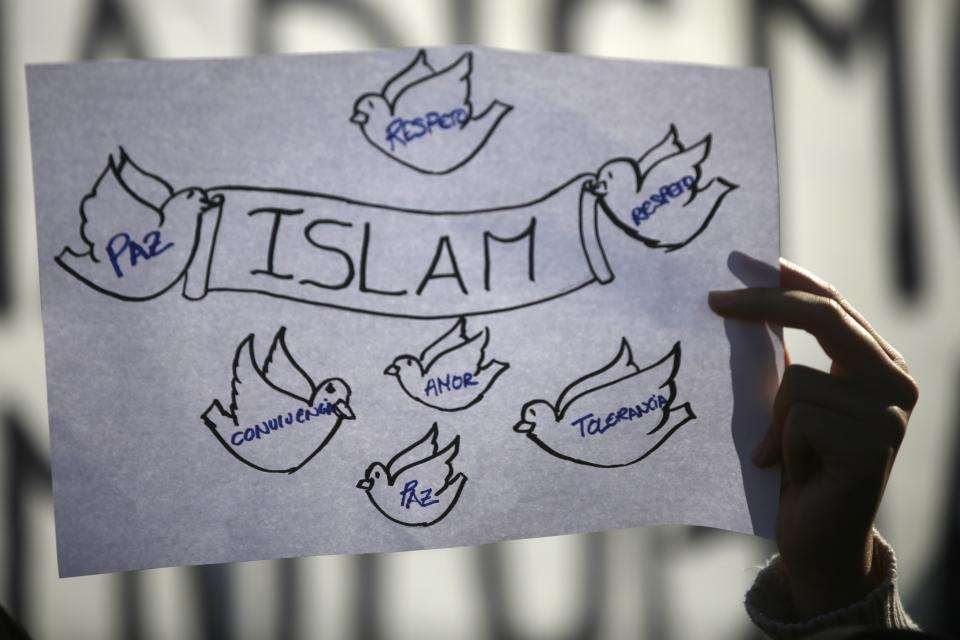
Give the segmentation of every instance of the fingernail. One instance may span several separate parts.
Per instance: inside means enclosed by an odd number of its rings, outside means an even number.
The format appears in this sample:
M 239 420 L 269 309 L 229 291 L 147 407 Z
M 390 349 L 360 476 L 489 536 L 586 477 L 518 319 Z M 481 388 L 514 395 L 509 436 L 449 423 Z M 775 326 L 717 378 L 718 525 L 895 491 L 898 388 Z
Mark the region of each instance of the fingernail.
M 708 292 L 708 303 L 714 311 L 721 311 L 729 307 L 736 297 L 737 291 L 727 291 L 717 290 Z

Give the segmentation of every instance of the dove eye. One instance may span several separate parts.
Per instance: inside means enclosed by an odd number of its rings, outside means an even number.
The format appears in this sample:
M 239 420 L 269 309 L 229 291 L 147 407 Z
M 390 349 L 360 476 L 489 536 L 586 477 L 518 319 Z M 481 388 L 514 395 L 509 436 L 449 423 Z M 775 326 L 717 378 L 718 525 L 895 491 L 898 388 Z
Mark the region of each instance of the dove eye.
M 608 171 L 607 173 L 607 177 L 608 179 L 612 179 L 613 178 L 612 171 Z
M 328 385 L 326 385 L 325 390 L 327 393 L 331 394 L 335 391 L 335 387 L 332 383 L 328 383 Z
M 380 472 L 378 471 L 377 470 L 374 474 L 374 477 L 377 479 L 379 479 L 381 476 Z
M 536 413 L 534 409 L 530 409 L 529 412 L 530 416 L 536 417 Z

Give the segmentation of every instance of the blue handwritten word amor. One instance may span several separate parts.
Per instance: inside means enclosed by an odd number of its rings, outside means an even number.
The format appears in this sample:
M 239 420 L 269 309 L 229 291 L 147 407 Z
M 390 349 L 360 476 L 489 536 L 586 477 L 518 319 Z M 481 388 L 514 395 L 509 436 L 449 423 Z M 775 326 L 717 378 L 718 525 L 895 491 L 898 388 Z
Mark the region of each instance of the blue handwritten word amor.
M 446 392 L 455 391 L 474 386 L 479 386 L 479 382 L 474 379 L 473 374 L 469 372 L 466 372 L 461 375 L 453 375 L 448 373 L 445 377 L 431 377 L 425 386 L 424 393 L 425 397 L 434 396 L 439 396 Z
M 430 111 L 423 117 L 417 117 L 409 120 L 401 117 L 397 117 L 390 121 L 385 130 L 386 140 L 389 144 L 392 152 L 395 148 L 395 142 L 399 142 L 403 146 L 423 136 L 432 134 L 436 129 L 445 130 L 462 127 L 470 117 L 464 108 L 458 107 L 446 113 L 442 113 L 435 111 Z
M 122 278 L 124 275 L 119 263 L 120 257 L 126 254 L 128 258 L 130 267 L 136 267 L 139 259 L 148 260 L 157 256 L 174 246 L 173 241 L 161 246 L 161 233 L 158 229 L 146 234 L 142 240 L 142 244 L 132 239 L 129 234 L 123 232 L 115 234 L 109 241 L 107 245 L 107 253 L 117 278 Z
M 279 414 L 275 417 L 259 423 L 252 427 L 236 431 L 230 436 L 231 443 L 235 446 L 239 446 L 244 443 L 259 439 L 295 423 L 300 424 L 309 422 L 311 418 L 334 413 L 334 405 L 326 399 L 312 408 L 298 408 L 295 412 L 289 411 L 285 415 Z
M 582 416 L 571 422 L 571 426 L 579 428 L 581 437 L 602 434 L 624 421 L 632 421 L 640 418 L 649 412 L 666 407 L 669 401 L 661 395 L 651 395 L 650 399 L 632 406 L 624 406 L 613 412 L 609 412 L 603 420 L 591 413 Z
M 438 503 L 439 499 L 432 497 L 433 489 L 426 488 L 419 491 L 419 498 L 417 488 L 418 484 L 418 480 L 414 479 L 406 482 L 401 493 L 401 506 L 409 509 L 413 503 L 421 507 L 426 507 L 430 505 Z
M 688 175 L 675 182 L 662 186 L 657 193 L 653 194 L 639 206 L 634 208 L 631 213 L 635 225 L 639 226 L 644 221 L 650 218 L 658 208 L 688 192 L 695 182 L 695 178 Z

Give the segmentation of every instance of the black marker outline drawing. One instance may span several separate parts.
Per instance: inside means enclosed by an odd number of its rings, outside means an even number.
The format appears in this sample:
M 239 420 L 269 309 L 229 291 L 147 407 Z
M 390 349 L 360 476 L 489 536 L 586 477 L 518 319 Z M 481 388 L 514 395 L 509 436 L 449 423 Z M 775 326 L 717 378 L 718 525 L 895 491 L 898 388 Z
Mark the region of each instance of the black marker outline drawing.
M 597 197 L 596 204 L 617 227 L 651 248 L 662 248 L 668 253 L 686 246 L 706 229 L 725 197 L 739 186 L 721 177 L 713 178 L 704 187 L 699 186 L 702 175 L 701 165 L 709 158 L 712 144 L 712 134 L 708 134 L 694 145 L 687 147 L 680 140 L 675 124 L 671 124 L 667 134 L 662 140 L 636 160 L 629 157 L 614 158 L 603 165 L 586 188 Z M 722 191 L 697 229 L 680 241 L 666 242 L 641 234 L 638 227 L 632 227 L 623 220 L 623 214 L 615 211 L 608 201 L 612 168 L 618 165 L 634 177 L 637 184 L 636 193 L 641 194 L 648 178 L 654 170 L 670 161 L 692 153 L 702 146 L 702 154 L 692 165 L 694 172 L 692 184 L 682 206 L 686 207 L 693 203 L 699 195 L 720 184 Z
M 509 363 L 491 359 L 485 362 L 486 350 L 490 337 L 489 326 L 471 336 L 467 335 L 466 318 L 460 317 L 453 326 L 422 350 L 419 356 L 405 354 L 395 357 L 392 363 L 384 370 L 384 374 L 395 378 L 403 392 L 409 398 L 434 409 L 447 412 L 462 411 L 480 402 L 499 376 L 509 368 Z M 449 375 L 462 376 L 461 387 L 452 389 L 456 391 L 477 385 L 476 394 L 466 393 L 452 396 L 456 398 L 470 398 L 465 404 L 454 403 L 454 406 L 442 406 L 428 401 L 407 387 L 404 381 L 404 371 L 410 371 L 409 380 L 416 378 L 421 387 L 425 379 L 429 378 L 423 393 L 426 395 L 432 381 L 435 397 L 439 399 L 443 393 L 439 389 L 441 382 L 434 380 L 434 366 L 451 357 L 457 358 L 455 367 L 438 369 L 440 373 Z
M 388 79 L 378 93 L 365 93 L 355 100 L 350 121 L 358 126 L 363 136 L 370 145 L 391 159 L 423 174 L 432 175 L 443 175 L 453 172 L 473 159 L 486 144 L 505 116 L 512 110 L 513 106 L 495 99 L 480 114 L 475 114 L 471 98 L 471 75 L 473 71 L 473 52 L 466 52 L 449 65 L 436 71 L 427 59 L 427 52 L 421 48 L 412 61 Z M 410 95 L 411 90 L 424 89 L 431 82 L 437 84 L 448 79 L 444 76 L 458 73 L 452 78 L 456 83 L 445 88 L 463 92 L 461 111 L 465 117 L 448 128 L 457 127 L 457 131 L 466 131 L 468 127 L 479 127 L 489 114 L 493 118 L 482 137 L 476 141 L 468 140 L 474 146 L 458 160 L 433 167 L 427 167 L 424 162 L 414 162 L 385 147 L 379 136 L 371 136 L 367 126 L 373 121 L 372 114 L 385 107 L 391 123 L 395 121 L 398 105 L 403 98 Z M 420 119 L 419 127 L 423 128 L 422 116 L 428 115 L 418 111 L 413 115 Z M 406 148 L 407 141 L 402 141 L 401 150 Z M 385 136 L 388 130 L 384 128 L 380 133 Z M 432 137 L 434 133 L 426 133 Z
M 710 154 L 711 136 L 686 149 L 679 142 L 675 127 L 671 125 L 667 136 L 636 160 L 620 158 L 636 165 L 637 175 L 649 175 L 655 168 L 699 148 L 702 154 L 692 166 L 694 173 L 664 187 L 689 190 L 683 212 L 695 214 L 677 222 L 681 227 L 693 220 L 697 227 L 680 240 L 656 239 L 631 229 L 610 209 L 606 194 L 594 195 L 603 189 L 599 174 L 581 173 L 537 198 L 513 205 L 465 210 L 424 210 L 373 203 L 331 194 L 293 189 L 231 185 L 181 191 L 200 193 L 203 206 L 191 236 L 193 242 L 185 268 L 179 261 L 170 267 L 163 264 L 173 251 L 140 262 L 136 269 L 158 269 L 171 278 L 160 287 L 149 279 L 143 292 L 131 291 L 129 282 L 118 282 L 111 267 L 98 259 L 91 246 L 85 254 L 66 247 L 55 260 L 64 270 L 100 293 L 128 302 L 153 299 L 183 280 L 183 297 L 193 301 L 202 300 L 210 291 L 253 294 L 370 315 L 415 319 L 456 318 L 507 312 L 556 300 L 594 283 L 607 284 L 615 279 L 600 237 L 599 224 L 604 216 L 645 247 L 674 252 L 702 234 L 728 194 L 738 186 L 718 176 L 700 189 L 701 166 Z M 303 219 L 306 232 L 321 221 L 364 232 L 360 258 L 335 246 L 319 247 L 336 253 L 349 263 L 349 277 L 336 287 L 275 272 L 274 253 L 281 219 Z M 418 225 L 428 221 L 428 234 L 439 233 L 433 260 L 419 282 L 401 290 L 379 290 L 368 286 L 365 272 L 370 233 L 380 219 L 408 213 Z M 220 268 L 214 258 L 225 219 L 233 226 L 244 224 L 254 211 L 276 215 L 270 234 L 265 265 L 248 272 L 229 272 L 227 281 L 211 282 L 211 274 Z M 580 269 L 555 270 L 550 262 L 535 269 L 534 260 L 544 261 L 542 239 L 550 234 L 540 227 L 558 219 L 557 210 L 577 215 L 579 237 L 571 240 L 569 249 Z M 524 277 L 531 287 L 493 291 L 490 244 L 499 247 L 527 242 Z M 478 271 L 470 292 L 466 290 L 453 247 L 462 251 L 478 245 L 457 223 L 476 216 L 492 216 L 474 263 L 482 270 L 482 285 L 477 285 Z M 459 286 L 458 294 L 430 301 L 419 296 L 425 287 L 441 278 L 455 278 Z M 243 208 L 245 200 L 264 194 L 273 194 L 280 200 L 295 198 L 296 209 L 258 206 L 253 212 Z M 104 175 L 120 178 L 111 155 L 107 167 L 81 205 L 81 235 L 86 243 L 86 209 L 95 198 Z M 318 210 L 335 204 L 344 217 L 353 216 L 354 222 L 301 215 L 313 207 Z M 453 273 L 436 273 L 442 255 L 452 263 Z M 143 207 L 142 198 L 121 184 L 133 206 Z M 510 226 L 515 218 L 519 222 L 512 232 L 491 232 L 492 225 Z M 157 177 L 143 178 L 131 169 L 130 175 L 148 184 Z M 113 200 L 106 204 L 123 210 L 127 203 Z M 686 209 L 698 201 L 700 209 Z M 714 200 L 704 199 L 709 189 Z M 260 274 L 256 281 L 245 276 Z M 469 233 L 478 234 L 473 224 Z M 136 166 L 127 158 L 128 168 Z M 579 249 L 582 258 L 572 254 Z
M 546 452 L 559 459 L 597 468 L 620 468 L 640 462 L 658 449 L 681 427 L 697 417 L 688 402 L 674 407 L 677 391 L 675 378 L 679 370 L 681 359 L 681 344 L 678 340 L 666 355 L 654 363 L 641 369 L 635 364 L 630 346 L 626 338 L 622 338 L 618 354 L 608 364 L 573 381 L 564 388 L 555 405 L 541 399 L 533 400 L 524 404 L 521 410 L 521 420 L 513 426 L 513 430 L 524 435 Z M 661 417 L 655 426 L 644 433 L 637 422 L 637 428 L 642 436 L 641 442 L 648 443 L 648 437 L 656 434 L 659 439 L 637 456 L 633 450 L 624 452 L 625 461 L 614 463 L 606 463 L 583 459 L 569 453 L 565 453 L 544 442 L 543 437 L 553 440 L 553 436 L 559 434 L 561 438 L 571 439 L 578 434 L 570 428 L 576 426 L 576 421 L 569 423 L 567 412 L 577 400 L 600 390 L 622 383 L 628 383 L 634 378 L 662 367 L 669 363 L 669 369 L 664 381 L 657 389 L 666 389 L 668 393 L 662 405 L 649 408 L 645 411 L 661 410 Z M 538 430 L 537 408 L 549 410 L 545 418 L 554 423 Z M 633 424 L 622 427 L 615 423 L 613 433 L 624 434 Z M 623 400 L 624 404 L 636 401 L 643 402 L 642 398 Z M 637 435 L 635 431 L 625 433 L 627 438 Z M 612 444 L 622 444 L 619 440 L 613 439 Z M 552 431 L 561 428 L 565 431 Z
M 425 435 L 393 456 L 385 465 L 379 462 L 370 463 L 363 477 L 357 484 L 357 488 L 364 490 L 368 499 L 383 516 L 397 524 L 413 527 L 425 527 L 434 525 L 444 519 L 458 502 L 467 478 L 463 472 L 454 472 L 453 461 L 459 451 L 460 436 L 456 435 L 442 450 L 437 444 L 438 426 L 435 421 Z M 417 491 L 422 477 L 413 478 L 413 501 L 425 510 L 434 504 L 439 505 L 427 519 L 413 520 L 403 520 L 387 512 L 373 494 L 379 483 L 382 498 L 395 495 L 401 499 L 400 506 L 393 509 L 400 513 L 420 513 L 410 509 L 411 500 L 407 497 L 407 504 L 403 505 L 404 496 L 408 495 L 409 482 L 400 491 L 386 492 L 387 488 L 397 488 L 396 483 L 407 471 L 429 464 L 433 481 L 417 496 Z M 451 488 L 453 492 L 452 498 L 448 498 Z M 423 506 L 420 500 L 429 503 Z
M 262 366 L 257 364 L 253 345 L 255 337 L 253 333 L 246 336 L 237 347 L 232 365 L 231 400 L 226 410 L 218 399 L 214 400 L 201 416 L 203 422 L 227 451 L 243 463 L 257 470 L 270 473 L 294 473 L 315 457 L 336 434 L 344 420 L 354 420 L 355 416 L 349 404 L 351 388 L 342 378 L 326 378 L 317 385 L 290 353 L 285 341 L 286 327 L 281 326 L 275 335 Z M 318 442 L 316 438 L 310 439 L 309 451 L 303 452 L 298 446 L 291 448 L 290 440 L 270 440 L 277 443 L 288 442 L 285 448 L 291 463 L 272 468 L 252 461 L 240 451 L 250 451 L 250 443 L 289 429 L 299 430 L 298 435 L 315 427 L 318 422 L 329 422 L 327 426 L 327 431 Z M 284 400 L 285 404 L 277 407 L 274 414 L 268 418 L 264 416 L 249 425 L 239 419 L 242 408 L 238 402 L 246 385 L 251 385 L 249 393 L 273 395 Z M 227 440 L 221 429 L 233 432 Z M 237 434 L 241 434 L 240 443 L 232 442 Z M 297 404 L 295 413 L 289 409 L 292 403 Z M 321 402 L 316 402 L 321 393 L 326 395 Z M 245 434 L 251 431 L 255 434 L 248 439 Z
M 224 196 L 219 194 L 208 197 L 208 192 L 198 187 L 189 187 L 176 192 L 166 180 L 139 167 L 120 145 L 118 149 L 119 161 L 110 153 L 107 163 L 91 189 L 82 199 L 79 210 L 81 220 L 80 237 L 86 248 L 85 252 L 66 247 L 54 259 L 62 268 L 98 292 L 127 301 L 146 301 L 162 295 L 183 278 L 197 251 L 202 218 L 218 215 Z M 163 242 L 162 232 L 169 231 L 172 225 L 165 227 L 168 220 L 178 225 L 187 225 L 180 234 L 192 238 L 188 251 L 176 247 L 176 252 L 183 256 L 182 264 L 178 261 L 171 272 L 175 274 L 172 279 L 164 279 L 162 287 L 136 296 L 104 288 L 91 279 L 92 274 L 107 269 L 117 269 L 116 263 L 106 264 L 103 254 L 98 257 L 97 242 L 102 239 L 89 237 L 97 230 L 89 228 L 104 214 L 87 214 L 88 205 L 95 204 L 102 186 L 118 188 L 128 195 L 132 208 L 141 210 L 137 217 L 143 218 L 144 213 L 155 216 L 155 223 L 137 220 L 136 224 L 149 229 L 146 234 L 139 234 L 127 240 L 156 246 Z M 157 233 L 155 242 L 146 242 L 151 233 Z M 169 264 L 169 256 L 162 262 Z M 192 214 L 194 219 L 183 219 Z

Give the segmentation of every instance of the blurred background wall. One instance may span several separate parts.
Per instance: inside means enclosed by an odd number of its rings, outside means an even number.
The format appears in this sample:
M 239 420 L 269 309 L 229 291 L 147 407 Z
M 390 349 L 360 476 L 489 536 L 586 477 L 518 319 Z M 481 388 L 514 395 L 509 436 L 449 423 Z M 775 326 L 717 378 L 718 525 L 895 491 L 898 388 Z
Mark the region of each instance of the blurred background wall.
M 711 530 L 671 526 L 505 543 L 483 547 L 358 557 L 328 557 L 161 570 L 59 580 L 56 569 L 31 174 L 23 64 L 100 57 L 192 57 L 470 43 L 498 47 L 729 65 L 765 65 L 773 70 L 782 195 L 782 254 L 832 281 L 905 356 L 921 386 L 921 398 L 887 492 L 878 525 L 899 552 L 901 588 L 908 608 L 924 626 L 960 635 L 960 334 L 957 316 L 960 299 L 960 3 L 944 0 L 0 0 L 0 512 L 0 602 L 38 638 L 413 638 L 758 638 L 742 610 L 742 596 L 772 545 L 767 541 Z M 823 367 L 827 361 L 808 337 L 788 331 L 787 340 L 796 361 Z

